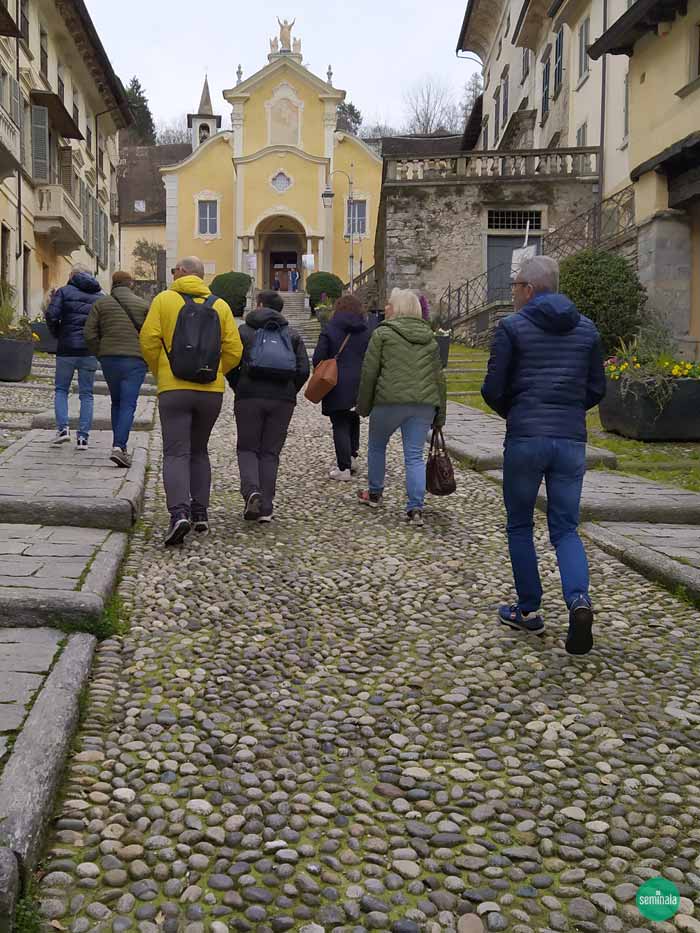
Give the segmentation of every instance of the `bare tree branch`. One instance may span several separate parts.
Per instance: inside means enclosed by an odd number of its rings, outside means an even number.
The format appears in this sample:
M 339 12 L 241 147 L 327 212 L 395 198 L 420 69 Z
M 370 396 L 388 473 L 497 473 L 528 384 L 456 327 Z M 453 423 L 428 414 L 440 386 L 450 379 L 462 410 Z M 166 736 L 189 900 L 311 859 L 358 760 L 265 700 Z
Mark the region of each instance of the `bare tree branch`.
M 462 109 L 455 101 L 451 90 L 439 77 L 429 75 L 414 84 L 405 94 L 406 128 L 409 133 L 428 135 L 438 132 L 459 133 L 463 127 Z

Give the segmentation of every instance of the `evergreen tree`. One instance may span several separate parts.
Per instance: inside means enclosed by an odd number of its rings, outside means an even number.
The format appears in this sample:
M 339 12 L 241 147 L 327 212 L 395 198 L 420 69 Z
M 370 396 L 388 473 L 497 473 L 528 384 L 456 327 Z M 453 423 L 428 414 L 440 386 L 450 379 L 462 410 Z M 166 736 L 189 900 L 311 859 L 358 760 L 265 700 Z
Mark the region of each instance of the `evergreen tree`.
M 134 117 L 134 124 L 131 128 L 130 134 L 134 143 L 142 145 L 154 145 L 156 141 L 155 127 L 153 118 L 146 95 L 138 78 L 134 76 L 131 80 L 126 91 L 127 98 Z
M 362 123 L 362 114 L 351 102 L 343 101 L 338 105 L 337 112 L 337 129 L 347 132 L 353 135 L 357 135 Z

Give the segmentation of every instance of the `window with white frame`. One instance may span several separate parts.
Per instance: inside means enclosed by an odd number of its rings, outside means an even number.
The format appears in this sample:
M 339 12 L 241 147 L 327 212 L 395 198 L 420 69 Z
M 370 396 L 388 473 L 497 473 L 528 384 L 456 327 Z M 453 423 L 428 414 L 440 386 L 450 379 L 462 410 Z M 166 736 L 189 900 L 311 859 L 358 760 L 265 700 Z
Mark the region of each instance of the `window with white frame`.
M 564 46 L 564 28 L 562 25 L 556 34 L 555 51 L 554 84 L 554 94 L 556 98 L 561 88 L 563 81 L 563 68 Z
M 353 199 L 347 202 L 346 231 L 346 235 L 350 235 L 352 230 L 353 236 L 364 236 L 367 232 L 367 204 L 366 200 Z
M 487 151 L 489 147 L 489 134 L 488 117 L 486 117 L 483 122 L 482 136 L 483 140 L 483 150 Z
M 551 61 L 548 57 L 543 63 L 542 72 L 542 89 L 541 106 L 542 122 L 548 116 L 550 108 L 550 83 Z
M 509 70 L 506 69 L 502 77 L 501 91 L 502 121 L 503 127 L 505 130 L 509 115 Z
M 494 147 L 498 140 L 500 133 L 500 86 L 494 95 Z
M 215 200 L 200 200 L 198 203 L 198 231 L 201 236 L 216 236 L 218 233 L 218 202 Z
M 588 49 L 590 37 L 590 17 L 586 17 L 579 27 L 578 36 L 579 71 L 578 70 L 579 80 L 589 73 L 589 66 Z
M 523 48 L 522 61 L 522 82 L 528 77 L 530 69 L 530 50 L 527 48 Z
M 577 129 L 576 138 L 576 147 L 587 147 L 587 122 L 585 122 Z

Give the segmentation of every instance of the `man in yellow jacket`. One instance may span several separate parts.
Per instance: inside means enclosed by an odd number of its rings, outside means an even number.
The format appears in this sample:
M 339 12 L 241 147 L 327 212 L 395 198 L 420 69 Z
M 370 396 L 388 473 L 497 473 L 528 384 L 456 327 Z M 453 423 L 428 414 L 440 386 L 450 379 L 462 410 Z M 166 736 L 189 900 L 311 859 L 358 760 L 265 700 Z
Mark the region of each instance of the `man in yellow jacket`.
M 206 383 L 189 382 L 174 377 L 169 358 L 179 314 L 189 296 L 196 304 L 204 304 L 212 294 L 203 280 L 204 264 L 196 257 L 188 257 L 179 261 L 173 272 L 173 284 L 154 298 L 140 334 L 140 343 L 143 356 L 157 383 L 159 409 L 163 441 L 163 479 L 170 518 L 170 526 L 165 538 L 165 545 L 181 544 L 192 528 L 197 532 L 207 532 L 211 477 L 208 443 L 212 431 L 221 410 L 225 385 L 224 375 L 239 364 L 242 354 L 242 343 L 229 305 L 219 298 L 212 305 L 219 317 L 221 330 L 221 352 L 218 371 L 214 380 Z

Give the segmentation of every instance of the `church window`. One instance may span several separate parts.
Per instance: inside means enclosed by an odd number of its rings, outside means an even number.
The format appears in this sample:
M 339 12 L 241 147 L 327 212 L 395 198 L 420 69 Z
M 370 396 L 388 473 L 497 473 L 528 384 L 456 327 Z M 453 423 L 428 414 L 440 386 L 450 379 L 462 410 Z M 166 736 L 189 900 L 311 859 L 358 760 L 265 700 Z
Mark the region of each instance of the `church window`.
M 218 233 L 218 202 L 214 200 L 202 200 L 198 202 L 198 224 L 199 234 L 203 236 L 216 236 Z
M 283 193 L 288 190 L 292 183 L 288 175 L 282 171 L 278 171 L 273 177 L 271 183 L 274 189 L 280 193 Z
M 348 202 L 347 208 L 346 235 L 350 235 L 351 229 L 354 236 L 364 236 L 367 232 L 367 202 L 364 200 L 354 200 Z

